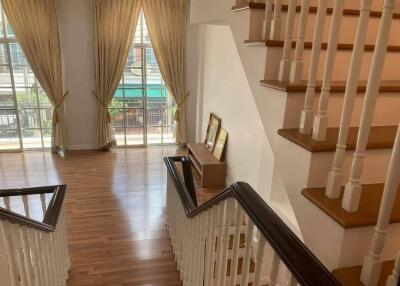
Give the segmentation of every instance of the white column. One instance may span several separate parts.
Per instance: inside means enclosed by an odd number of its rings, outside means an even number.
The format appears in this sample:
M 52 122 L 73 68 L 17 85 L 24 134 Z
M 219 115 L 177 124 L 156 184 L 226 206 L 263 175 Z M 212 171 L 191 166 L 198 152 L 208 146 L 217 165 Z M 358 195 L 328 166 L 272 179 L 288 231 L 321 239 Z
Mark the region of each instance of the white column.
M 356 36 L 347 80 L 346 89 L 343 103 L 340 127 L 338 141 L 331 171 L 328 177 L 326 189 L 326 195 L 331 198 L 337 198 L 340 196 L 340 192 L 343 181 L 343 166 L 347 140 L 353 109 L 355 97 L 357 93 L 357 87 L 360 74 L 367 32 L 367 30 L 371 5 L 372 0 L 362 0 L 360 11 L 360 15 L 358 20 Z
M 400 273 L 400 251 L 397 255 L 397 259 L 396 257 L 394 268 L 392 273 L 388 278 L 386 286 L 398 286 Z
M 333 9 L 332 22 L 331 20 L 330 33 L 328 43 L 328 47 L 325 62 L 325 69 L 323 78 L 323 82 L 321 90 L 318 112 L 314 119 L 313 134 L 312 138 L 317 141 L 324 141 L 326 137 L 326 134 L 328 126 L 328 117 L 327 113 L 329 97 L 330 93 L 332 75 L 335 64 L 337 50 L 337 46 L 339 38 L 342 21 L 344 5 L 344 0 L 335 0 Z
M 311 59 L 309 75 L 306 93 L 305 98 L 304 108 L 301 113 L 299 129 L 300 134 L 311 134 L 313 123 L 313 109 L 315 97 L 315 93 L 316 81 L 320 57 L 322 40 L 327 10 L 327 0 L 319 0 L 318 5 L 318 10 L 316 18 L 315 26 L 314 30 L 313 43 L 311 54 Z
M 304 46 L 305 38 L 305 34 L 309 12 L 310 0 L 302 0 L 300 15 L 299 21 L 298 34 L 296 44 L 294 59 L 291 65 L 290 78 L 290 83 L 298 83 L 301 81 L 303 70 L 304 63 L 303 60 Z
M 378 36 L 375 46 L 374 54 L 369 75 L 367 88 L 361 118 L 356 149 L 354 155 L 349 182 L 346 186 L 342 203 L 342 207 L 349 212 L 354 212 L 358 210 L 361 193 L 361 186 L 360 181 L 363 168 L 363 159 L 365 155 L 366 148 L 368 141 L 369 133 L 375 108 L 377 95 L 379 94 L 379 89 L 380 81 L 384 65 L 385 56 L 387 52 L 387 48 L 394 9 L 395 0 L 385 0 L 381 20 Z
M 273 0 L 266 0 L 265 12 L 264 31 L 263 35 L 263 39 L 268 40 L 270 39 L 271 35 L 271 28 L 273 17 Z
M 282 82 L 289 82 L 290 75 L 291 61 L 292 44 L 293 38 L 294 21 L 296 10 L 296 0 L 289 0 L 287 18 L 286 25 L 285 38 L 283 50 L 283 55 L 280 63 L 280 67 L 279 71 L 278 80 Z
M 273 14 L 273 18 L 271 24 L 270 39 L 275 40 L 279 40 L 280 38 L 281 20 L 282 0 L 275 0 L 274 5 Z
M 381 257 L 385 243 L 386 234 L 389 226 L 391 214 L 394 207 L 394 203 L 397 193 L 400 180 L 400 128 L 397 133 L 396 139 L 389 167 L 385 183 L 385 185 L 380 207 L 378 219 L 369 255 L 365 258 L 361 275 L 361 281 L 367 286 L 374 286 L 378 284 L 382 266 L 382 259 Z

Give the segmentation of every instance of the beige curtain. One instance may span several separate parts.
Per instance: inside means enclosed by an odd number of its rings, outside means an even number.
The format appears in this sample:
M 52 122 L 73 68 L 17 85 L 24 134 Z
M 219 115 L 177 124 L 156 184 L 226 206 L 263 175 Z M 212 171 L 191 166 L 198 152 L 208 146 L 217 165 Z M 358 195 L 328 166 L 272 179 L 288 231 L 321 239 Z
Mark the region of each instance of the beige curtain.
M 143 0 L 142 5 L 156 58 L 159 65 L 162 76 L 169 91 L 177 104 L 177 111 L 175 115 L 176 124 L 176 137 L 177 143 L 183 144 L 187 143 L 186 132 L 186 101 L 188 96 L 186 82 L 186 54 L 187 11 L 187 0 Z
M 93 10 L 95 37 L 95 66 L 96 88 L 95 95 L 98 101 L 98 118 L 97 141 L 99 146 L 103 148 L 108 148 L 116 143 L 112 135 L 111 122 L 107 107 L 110 104 L 122 76 L 128 55 L 130 46 L 140 10 L 140 0 L 93 0 Z
M 55 153 L 60 147 L 66 145 L 65 124 L 65 119 L 63 107 L 63 102 L 66 94 L 63 94 L 62 77 L 62 64 L 61 60 L 59 36 L 56 14 L 55 0 L 1 0 L 4 10 L 17 39 L 35 75 L 41 86 L 47 95 L 54 108 L 52 123 L 52 149 Z

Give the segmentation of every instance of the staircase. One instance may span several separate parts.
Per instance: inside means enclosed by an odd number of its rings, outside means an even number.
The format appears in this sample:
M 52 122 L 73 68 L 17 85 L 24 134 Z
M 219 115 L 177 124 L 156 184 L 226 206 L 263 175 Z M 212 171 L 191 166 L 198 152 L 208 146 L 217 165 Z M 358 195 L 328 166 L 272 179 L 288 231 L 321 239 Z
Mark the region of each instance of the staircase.
M 399 274 L 399 260 L 395 265 L 394 260 L 398 257 L 400 233 L 400 200 L 397 189 L 399 181 L 400 145 L 398 138 L 400 77 L 397 68 L 400 62 L 400 15 L 399 4 L 392 0 L 328 1 L 295 0 L 239 1 L 220 0 L 208 19 L 206 13 L 192 21 L 199 23 L 220 22 L 230 26 L 243 67 L 275 158 L 274 176 L 281 176 L 274 185 L 273 192 L 286 192 L 297 221 L 292 221 L 298 228 L 306 245 L 322 262 L 329 270 L 333 271 L 343 285 L 397 285 Z M 214 5 L 209 1 L 194 1 L 194 9 Z

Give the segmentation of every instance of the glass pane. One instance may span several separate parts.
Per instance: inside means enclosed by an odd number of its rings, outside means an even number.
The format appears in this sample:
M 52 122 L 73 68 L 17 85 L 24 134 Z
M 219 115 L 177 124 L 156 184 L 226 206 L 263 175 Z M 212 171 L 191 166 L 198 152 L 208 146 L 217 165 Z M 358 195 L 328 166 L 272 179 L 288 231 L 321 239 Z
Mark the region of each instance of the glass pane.
M 12 64 L 15 66 L 24 66 L 29 65 L 29 64 L 22 50 L 21 46 L 17 43 L 11 43 L 9 44 L 10 48 Z
M 6 44 L 0 44 L 0 65 L 7 65 L 9 64 L 8 51 L 6 47 Z
M 124 104 L 123 103 L 123 90 L 118 88 L 109 106 L 111 108 L 122 108 Z
M 124 87 L 127 88 L 142 88 L 142 69 L 138 68 L 132 68 L 126 67 L 124 71 Z
M 52 105 L 43 89 L 39 88 L 38 91 L 39 101 L 40 107 L 47 107 L 52 109 L 53 108 Z
M 163 130 L 163 143 L 174 143 L 176 142 L 175 137 L 175 127 L 173 126 L 171 127 L 164 127 Z
M 144 143 L 144 136 L 143 127 L 136 128 L 132 127 L 130 127 L 126 129 L 126 133 L 127 145 L 143 145 Z
M 141 68 L 142 66 L 142 49 L 140 48 L 135 47 L 131 47 L 129 51 L 127 60 L 126 67 L 135 68 Z
M 2 8 L 0 4 L 0 6 L 0 38 L 4 38 L 5 35 L 4 30 L 3 21 L 4 23 L 3 14 L 2 12 L 1 14 Z
M 111 123 L 113 127 L 124 127 L 124 110 L 122 109 L 117 109 L 109 108 L 109 112 L 111 117 Z
M 1 114 L 0 116 L 0 150 L 11 150 L 20 149 L 20 145 L 18 131 L 16 130 L 2 130 L 1 127 Z
M 164 108 L 163 117 L 163 125 L 166 126 L 174 126 L 174 117 L 176 108 L 172 107 L 167 107 L 169 108 Z
M 116 139 L 117 143 L 118 146 L 125 145 L 124 128 L 122 127 L 114 127 L 113 129 L 114 135 Z
M 127 107 L 136 107 L 140 108 L 143 107 L 144 103 L 144 93 L 143 89 L 131 89 L 127 88 L 129 89 L 124 89 L 125 101 Z
M 32 148 L 42 148 L 41 134 L 40 130 L 36 129 L 24 129 L 22 131 L 23 147 L 27 149 Z
M 7 17 L 6 17 L 4 13 L 5 19 L 6 29 L 6 33 L 8 38 L 15 38 L 15 35 L 11 27 L 11 26 L 8 21 Z
M 20 117 L 20 122 L 21 128 L 40 128 L 39 121 L 39 110 L 37 109 L 20 109 L 20 113 L 19 111 Z
M 36 108 L 37 106 L 37 96 L 36 91 L 35 89 L 27 88 L 18 88 L 16 91 L 18 106 L 23 108 L 24 107 L 32 107 Z
M 0 109 L 0 130 L 18 130 L 17 118 L 16 114 L 16 110 L 10 109 Z
M 152 107 L 147 109 L 147 125 L 152 126 L 161 126 L 162 122 L 162 107 Z
M 51 108 L 40 109 L 41 114 L 42 126 L 42 128 L 46 128 L 51 129 L 52 125 L 52 123 L 53 109 Z
M 39 87 L 34 74 L 30 67 L 26 65 L 24 66 L 19 65 L 17 66 L 13 66 L 14 79 L 15 85 L 17 90 L 23 88 L 35 88 Z
M 131 108 L 130 108 L 126 110 L 126 126 L 129 127 L 142 127 L 144 124 L 144 120 L 143 109 Z
M 158 144 L 162 143 L 161 137 L 162 131 L 162 127 L 156 127 L 148 126 L 147 129 L 148 134 L 147 135 L 147 140 L 149 144 Z
M 10 72 L 10 70 L 8 66 L 0 66 L 0 87 L 12 87 Z
M 143 44 L 151 45 L 149 44 L 151 44 L 150 37 L 148 29 L 144 15 L 143 15 L 142 19 L 143 19 L 142 27 L 143 31 Z
M 43 139 L 44 147 L 47 148 L 51 147 L 51 129 L 44 129 L 42 130 L 43 134 Z
M 6 108 L 4 107 L 11 108 L 15 108 L 15 106 L 13 98 L 14 98 L 12 92 L 8 89 L 0 89 L 0 108 Z

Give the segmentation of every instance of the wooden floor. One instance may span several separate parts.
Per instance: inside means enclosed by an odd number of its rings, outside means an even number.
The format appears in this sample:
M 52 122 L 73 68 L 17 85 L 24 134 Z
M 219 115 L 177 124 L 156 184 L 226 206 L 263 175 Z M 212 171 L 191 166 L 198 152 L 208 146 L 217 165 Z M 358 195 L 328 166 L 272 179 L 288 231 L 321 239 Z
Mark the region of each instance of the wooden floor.
M 152 147 L 145 149 L 117 149 L 110 151 L 89 151 L 68 153 L 64 158 L 53 156 L 47 152 L 31 152 L 11 154 L 0 154 L 0 188 L 35 186 L 64 183 L 68 185 L 68 192 L 65 203 L 67 222 L 68 241 L 72 264 L 68 286 L 93 285 L 99 286 L 136 285 L 180 285 L 179 277 L 167 233 L 164 226 L 164 218 L 166 187 L 166 170 L 162 160 L 164 156 L 175 155 L 177 151 L 175 147 Z

